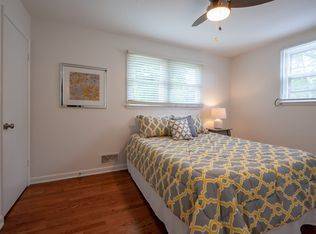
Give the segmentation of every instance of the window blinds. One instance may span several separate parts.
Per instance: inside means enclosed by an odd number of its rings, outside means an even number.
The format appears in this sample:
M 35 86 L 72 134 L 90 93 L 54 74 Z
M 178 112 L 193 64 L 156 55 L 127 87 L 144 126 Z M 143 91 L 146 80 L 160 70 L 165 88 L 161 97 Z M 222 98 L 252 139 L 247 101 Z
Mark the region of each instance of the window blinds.
M 127 104 L 144 104 L 148 105 L 153 104 L 163 104 L 170 105 L 174 104 L 193 105 L 200 105 L 201 101 L 201 89 L 202 69 L 201 65 L 191 64 L 167 59 L 155 58 L 136 54 L 128 53 L 127 58 Z

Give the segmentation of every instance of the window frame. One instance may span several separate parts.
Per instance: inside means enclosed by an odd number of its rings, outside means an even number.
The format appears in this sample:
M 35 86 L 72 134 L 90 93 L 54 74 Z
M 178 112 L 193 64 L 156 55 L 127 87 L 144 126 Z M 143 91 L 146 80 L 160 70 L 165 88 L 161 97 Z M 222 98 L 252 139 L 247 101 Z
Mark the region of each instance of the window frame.
M 304 98 L 294 99 L 286 98 L 288 90 L 289 90 L 288 87 L 289 77 L 285 74 L 286 72 L 285 64 L 287 59 L 286 57 L 289 56 L 289 51 L 292 55 L 296 52 L 303 52 L 305 47 L 306 48 L 307 48 L 312 45 L 316 45 L 316 40 L 314 40 L 307 43 L 293 45 L 293 46 L 282 49 L 280 55 L 280 98 L 278 98 L 275 102 L 276 106 L 284 104 L 286 105 L 297 104 L 312 104 L 312 105 L 316 104 L 316 98 Z M 305 77 L 309 77 L 305 75 L 301 78 Z M 314 74 L 309 74 L 312 75 Z
M 203 68 L 203 64 L 199 62 L 194 61 L 190 61 L 182 59 L 158 56 L 156 55 L 148 54 L 141 52 L 127 51 L 125 58 L 126 62 L 125 89 L 125 107 L 129 108 L 146 107 L 166 107 L 166 108 L 170 107 L 179 108 L 200 109 L 204 106 L 202 102 L 203 77 L 204 70 Z M 201 97 L 200 103 L 194 104 L 169 103 L 151 102 L 145 102 L 128 100 L 128 56 L 129 54 L 133 54 L 142 56 L 149 57 L 166 60 L 170 60 L 178 62 L 180 62 L 197 65 L 201 67 L 201 83 L 200 87 Z

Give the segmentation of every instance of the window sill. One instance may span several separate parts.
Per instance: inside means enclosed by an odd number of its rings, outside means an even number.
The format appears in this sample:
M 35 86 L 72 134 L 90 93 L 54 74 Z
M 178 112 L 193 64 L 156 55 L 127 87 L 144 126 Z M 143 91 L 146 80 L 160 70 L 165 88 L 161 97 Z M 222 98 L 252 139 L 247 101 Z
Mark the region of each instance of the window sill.
M 316 105 L 316 99 L 282 99 L 278 98 L 279 99 L 276 99 L 274 104 L 276 105 L 274 106 L 278 106 L 293 105 Z
M 172 108 L 186 108 L 197 109 L 201 109 L 203 106 L 203 104 L 168 104 L 144 103 L 127 103 L 126 102 L 125 107 L 130 108 L 148 107 L 155 107 Z

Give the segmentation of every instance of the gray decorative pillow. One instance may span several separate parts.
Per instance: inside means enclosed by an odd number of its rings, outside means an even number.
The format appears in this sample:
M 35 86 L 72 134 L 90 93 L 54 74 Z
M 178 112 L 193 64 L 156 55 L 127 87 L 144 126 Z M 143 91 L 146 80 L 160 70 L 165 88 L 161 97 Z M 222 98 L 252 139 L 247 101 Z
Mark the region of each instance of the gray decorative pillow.
M 194 123 L 193 119 L 191 115 L 184 117 L 175 117 L 173 116 L 170 118 L 176 120 L 187 119 L 190 130 L 192 137 L 197 137 L 198 135 L 196 129 L 194 125 Z
M 192 139 L 192 137 L 188 122 L 186 118 L 182 119 L 176 120 L 169 120 L 170 129 L 171 129 L 172 138 L 175 140 L 188 140 Z
M 196 130 L 197 134 L 204 133 L 205 131 L 203 127 L 201 119 L 199 115 L 197 116 L 191 119 L 193 119 L 194 126 Z

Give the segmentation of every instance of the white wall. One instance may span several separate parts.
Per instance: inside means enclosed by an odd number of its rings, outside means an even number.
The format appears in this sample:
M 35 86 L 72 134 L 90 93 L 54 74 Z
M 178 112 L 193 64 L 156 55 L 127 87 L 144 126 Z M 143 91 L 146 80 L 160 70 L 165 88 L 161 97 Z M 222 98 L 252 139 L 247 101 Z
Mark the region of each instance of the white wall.
M 31 18 L 29 14 L 25 8 L 20 0 L 3 0 L 4 4 L 4 11 L 5 15 L 9 17 L 13 24 L 23 33 L 25 37 L 29 39 L 31 35 Z
M 316 40 L 316 29 L 312 30 L 289 37 L 235 58 L 233 59 L 231 71 L 231 124 L 234 129 L 233 132 L 235 136 L 262 142 L 292 147 L 302 149 L 316 154 L 316 106 L 290 106 L 274 107 L 274 100 L 279 97 L 280 83 L 280 51 L 284 48 Z
M 32 23 L 31 74 L 31 177 L 35 177 L 101 167 L 100 160 L 100 155 L 110 153 L 121 152 L 118 164 L 125 162 L 123 151 L 129 137 L 134 122 L 134 118 L 138 113 L 147 114 L 162 115 L 173 114 L 198 113 L 198 110 L 167 108 L 137 108 L 131 109 L 125 108 L 126 50 L 136 51 L 159 56 L 191 61 L 196 61 L 204 64 L 203 84 L 203 103 L 209 105 L 228 106 L 229 98 L 229 74 L 230 60 L 202 52 L 135 38 L 120 36 L 70 25 L 42 21 L 34 19 Z M 108 68 L 108 110 L 78 109 L 63 109 L 59 107 L 59 85 L 58 65 L 63 62 Z
M 2 17 L 7 17 L 24 35 L 29 41 L 31 32 L 30 28 L 31 24 L 31 19 L 28 13 L 25 9 L 23 5 L 20 1 L 21 0 L 0 0 L 0 6 L 3 7 L 3 11 L 4 15 L 0 17 L 0 24 L 2 27 Z M 1 125 L 0 132 L 0 196 L 0 210 L 1 212 L 2 210 L 2 178 L 2 127 Z M 0 69 L 0 122 L 2 125 L 2 105 L 1 107 L 2 99 L 1 101 L 2 95 L 2 86 L 1 88 L 2 80 L 2 72 Z M 0 211 L 0 228 L 1 229 L 3 225 L 3 217 Z M 2 43 L 1 40 L 2 40 L 2 36 L 0 36 L 0 44 Z M 0 49 L 0 54 L 2 54 L 1 47 Z M 0 57 L 0 64 L 1 62 L 1 55 Z

